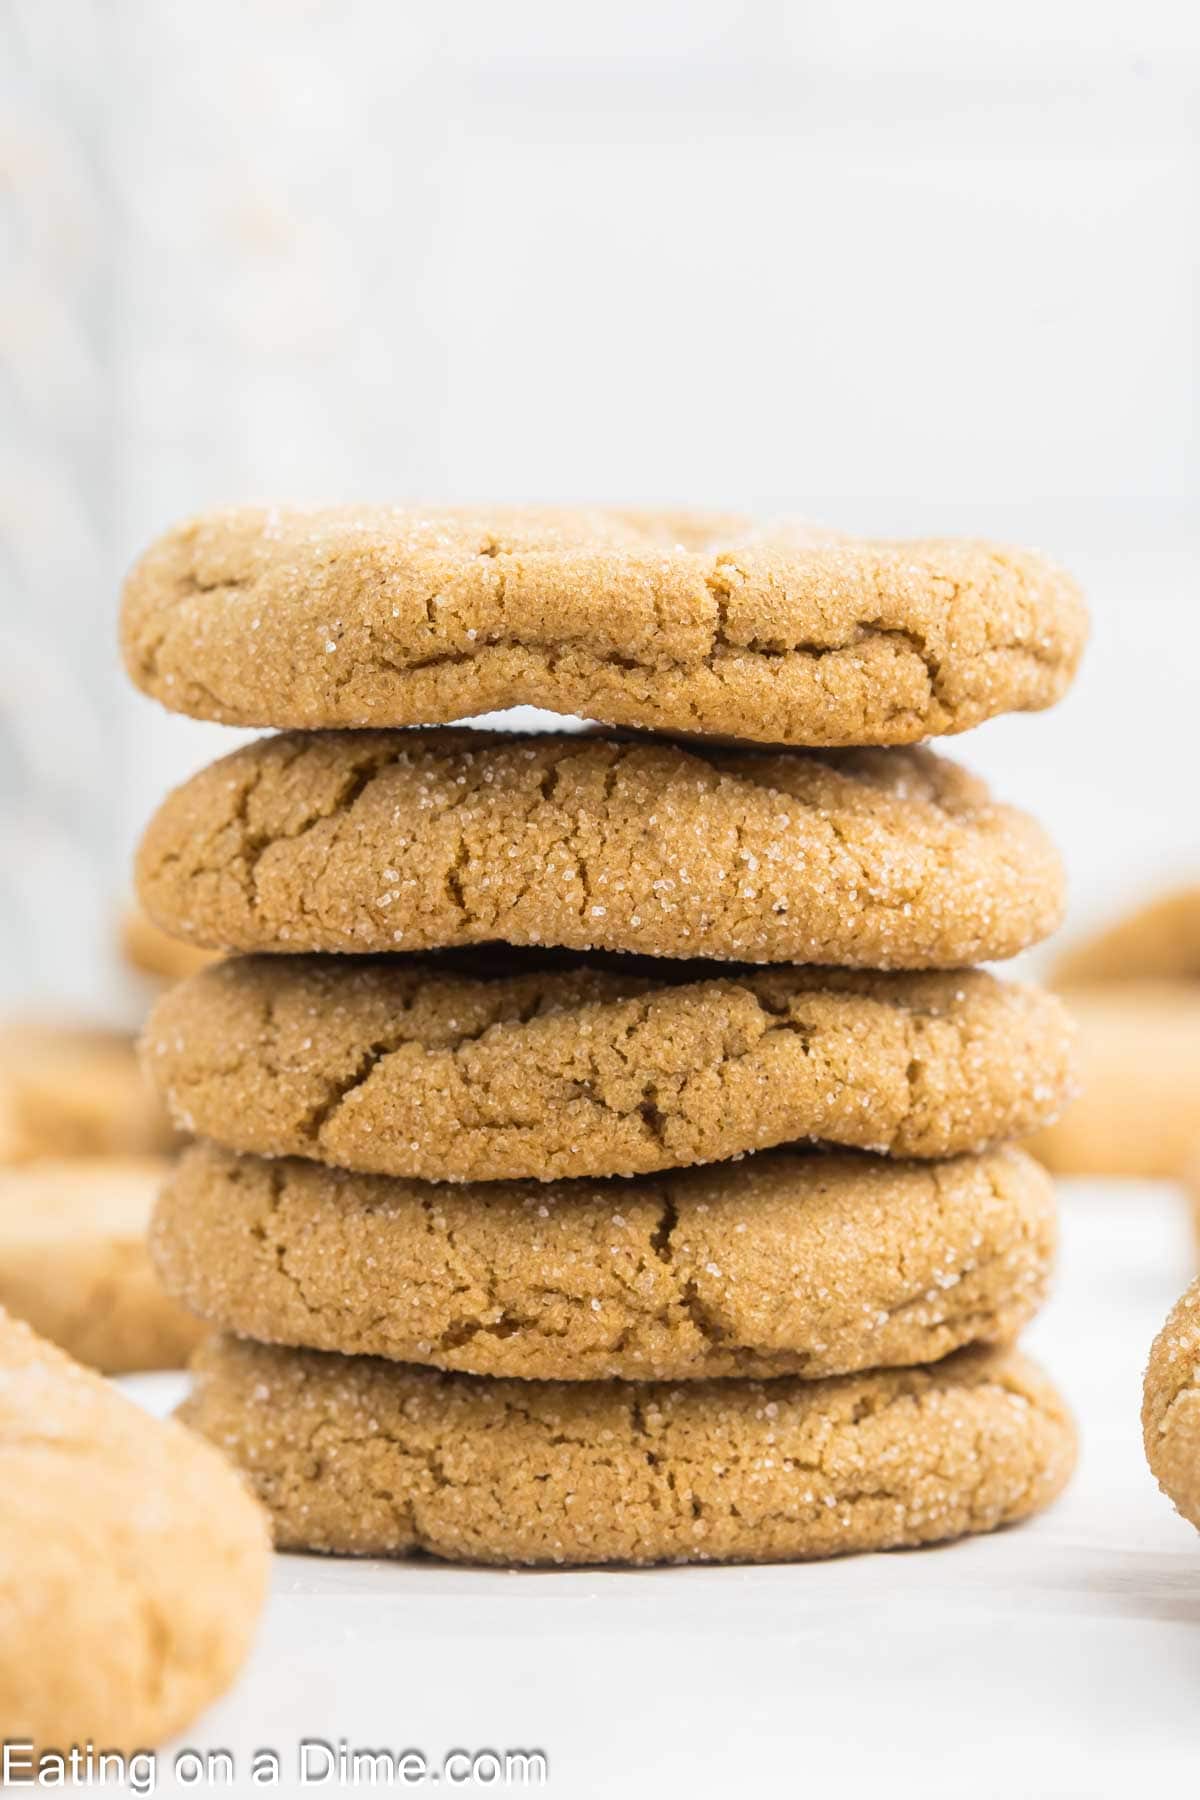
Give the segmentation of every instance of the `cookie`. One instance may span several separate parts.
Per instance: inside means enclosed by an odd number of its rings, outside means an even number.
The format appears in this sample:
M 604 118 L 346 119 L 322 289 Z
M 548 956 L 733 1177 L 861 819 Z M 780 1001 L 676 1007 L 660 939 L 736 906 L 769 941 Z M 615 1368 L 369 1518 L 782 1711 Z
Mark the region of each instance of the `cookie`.
M 793 1379 L 662 1384 L 526 1382 L 490 1380 L 217 1337 L 195 1359 L 196 1385 L 181 1414 L 243 1468 L 270 1511 L 280 1547 L 391 1557 L 421 1551 L 460 1561 L 497 1564 L 573 1564 L 793 1560 L 930 1543 L 1015 1522 L 1047 1506 L 1065 1486 L 1076 1456 L 1073 1426 L 1060 1398 L 1040 1373 L 1014 1352 L 966 1351 L 934 1367 L 807 1382 Z
M 1193 1282 L 1174 1307 L 1151 1348 L 1144 1379 L 1142 1421 L 1145 1452 L 1151 1470 L 1162 1489 L 1185 1519 L 1200 1529 L 1200 1280 Z
M 213 954 L 170 935 L 160 929 L 138 907 L 130 906 L 120 917 L 118 932 L 118 943 L 122 958 L 129 969 L 158 986 L 168 985 L 191 975 L 214 960 Z
M 64 1752 L 74 1745 L 131 1751 L 159 1743 L 184 1727 L 229 1685 L 248 1652 L 265 1594 L 269 1561 L 267 1519 L 233 1470 L 204 1442 L 177 1424 L 153 1419 L 105 1382 L 0 1312 L 0 1738 Z
M 141 1075 L 132 1035 L 100 1028 L 29 1020 L 12 1022 L 0 1028 L 0 1163 L 18 1162 L 38 1157 L 141 1156 L 168 1151 L 178 1140 L 153 1090 Z
M 1058 987 L 1088 986 L 1127 980 L 1200 980 L 1200 885 L 1191 885 L 1159 895 L 1071 949 L 1058 960 L 1052 973 Z
M 767 753 L 588 737 L 435 730 L 407 733 L 287 734 L 251 742 L 192 778 L 165 800 L 141 843 L 137 871 L 140 900 L 161 926 L 199 944 L 245 950 L 394 952 L 491 941 L 767 962 L 824 963 L 884 969 L 958 966 L 1012 955 L 1052 929 L 1062 911 L 1062 866 L 1045 836 L 1026 815 L 992 803 L 982 783 L 926 750 Z
M 559 508 L 413 509 L 378 507 L 312 511 L 241 509 L 186 522 L 157 542 L 132 571 L 124 597 L 121 641 L 134 683 L 176 711 L 233 724 L 309 728 L 446 722 L 523 703 L 619 725 L 801 745 L 903 744 L 964 729 L 998 713 L 1043 708 L 1059 699 L 1073 678 L 1087 632 L 1083 602 L 1071 578 L 1038 555 L 971 540 L 873 541 L 729 516 Z
M 0 1171 L 0 1305 L 81 1361 L 110 1374 L 181 1367 L 203 1334 L 198 1321 L 164 1293 L 151 1265 L 145 1241 L 154 1201 L 169 1166 L 165 1160 L 107 1158 L 36 1162 Z
M 304 1161 L 243 1158 L 206 1144 L 186 1151 L 155 1212 L 150 1248 L 167 1289 L 217 1325 L 257 1339 L 490 1375 L 562 1380 L 841 1374 L 850 1370 L 933 1361 L 970 1342 L 1010 1342 L 1044 1299 L 1055 1248 L 1054 1190 L 1042 1168 L 1018 1150 L 919 1165 L 845 1154 L 769 1153 L 737 1163 L 622 1181 L 443 1186 L 347 1173 Z
M 1200 1137 L 1200 985 L 1131 980 L 1102 987 L 1071 989 L 1066 1001 L 1077 1022 L 1080 1093 L 1054 1124 L 1031 1140 L 1030 1148 L 1059 1174 L 1177 1178 Z
M 807 1139 L 904 1156 L 942 1157 L 1026 1133 L 1053 1116 L 1071 1091 L 1071 1032 L 1065 1009 L 1053 997 L 976 972 L 884 975 L 784 968 L 713 973 L 711 965 L 613 961 L 545 968 L 511 951 L 474 971 L 449 962 L 333 957 L 232 957 L 177 987 L 160 1000 L 145 1028 L 144 1063 L 179 1126 L 241 1151 L 307 1157 L 349 1169 L 433 1180 L 553 1179 L 571 1176 L 629 1175 L 724 1159 L 746 1151 Z

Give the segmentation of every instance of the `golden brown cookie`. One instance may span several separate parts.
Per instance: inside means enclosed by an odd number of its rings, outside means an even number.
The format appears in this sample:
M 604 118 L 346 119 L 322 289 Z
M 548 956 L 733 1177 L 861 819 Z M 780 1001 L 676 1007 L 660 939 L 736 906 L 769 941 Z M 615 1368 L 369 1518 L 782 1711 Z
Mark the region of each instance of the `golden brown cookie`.
M 1030 1148 L 1058 1173 L 1163 1178 L 1178 1178 L 1200 1135 L 1200 985 L 1130 980 L 1101 987 L 1072 989 L 1065 998 L 1077 1023 L 1080 1093 L 1057 1122 L 1031 1140 Z
M 161 931 L 137 906 L 131 906 L 122 914 L 119 924 L 118 939 L 121 956 L 130 969 L 159 986 L 170 984 L 191 975 L 212 962 L 215 955 Z
M 1145 1452 L 1153 1475 L 1184 1518 L 1200 1529 L 1200 1279 L 1192 1283 L 1172 1310 L 1152 1346 L 1144 1379 L 1142 1418 Z
M 0 1027 L 0 1164 L 40 1157 L 151 1155 L 171 1148 L 178 1140 L 153 1089 L 142 1077 L 132 1035 L 104 1028 L 36 1020 L 12 1021 Z
M 202 1334 L 199 1322 L 165 1294 L 150 1263 L 146 1239 L 155 1198 L 169 1166 L 166 1160 L 109 1158 L 35 1162 L 0 1171 L 0 1305 L 76 1358 L 109 1374 L 182 1367 Z
M 936 1163 L 899 1163 L 849 1154 L 768 1153 L 739 1162 L 625 1181 L 447 1186 L 344 1173 L 308 1162 L 249 1158 L 201 1144 L 186 1151 L 155 1212 L 151 1251 L 168 1291 L 214 1323 L 257 1339 L 493 1375 L 569 1380 L 838 1374 L 858 1369 L 933 1361 L 970 1342 L 1010 1342 L 1044 1299 L 1056 1244 L 1053 1184 L 1034 1160 L 1012 1149 Z
M 265 1595 L 269 1558 L 267 1520 L 236 1475 L 208 1445 L 178 1425 L 151 1418 L 103 1380 L 0 1313 L 0 1738 L 65 1751 L 76 1744 L 130 1751 L 159 1743 L 186 1725 L 230 1684 L 247 1653 Z
M 1200 885 L 1193 885 L 1160 894 L 1060 956 L 1054 970 L 1054 982 L 1059 987 L 1093 986 L 1111 982 L 1177 979 L 1190 982 L 1200 979 Z
M 145 1029 L 144 1063 L 180 1126 L 241 1151 L 309 1157 L 344 1168 L 434 1180 L 538 1179 L 640 1173 L 724 1159 L 745 1151 L 808 1139 L 905 1156 L 941 1157 L 1023 1134 L 1054 1116 L 1072 1090 L 1070 1025 L 1061 1002 L 979 972 L 883 975 L 789 968 L 722 972 L 704 964 L 606 962 L 546 968 L 510 950 L 475 972 L 452 961 L 322 957 L 231 958 L 177 987 L 160 1000 Z
M 528 1382 L 491 1380 L 217 1338 L 197 1353 L 195 1388 L 181 1414 L 244 1469 L 272 1515 L 279 1546 L 354 1554 L 403 1555 L 419 1550 L 463 1562 L 568 1564 L 793 1560 L 930 1543 L 1015 1522 L 1047 1506 L 1063 1488 L 1075 1461 L 1075 1431 L 1059 1396 L 1037 1369 L 1013 1352 L 966 1351 L 934 1367 L 809 1382 L 788 1379 L 661 1384 Z
M 620 725 L 803 745 L 898 744 L 964 729 L 1000 712 L 1043 708 L 1058 700 L 1071 681 L 1086 637 L 1085 607 L 1071 578 L 1038 555 L 970 540 L 871 541 L 727 516 L 560 508 L 414 509 L 378 507 L 319 510 L 238 509 L 186 522 L 158 541 L 134 568 L 125 590 L 122 635 L 126 665 L 135 683 L 176 711 L 235 724 L 296 727 L 389 726 L 445 722 L 525 702 Z
M 244 950 L 397 951 L 502 940 L 511 944 L 886 968 L 952 967 L 1012 955 L 1050 931 L 1062 910 L 1062 871 L 1051 844 L 1028 816 L 992 803 L 982 783 L 926 750 L 771 753 L 586 737 L 433 730 L 429 732 L 289 734 L 257 740 L 202 771 L 168 797 L 151 823 L 138 854 L 138 894 L 157 923 L 198 943 Z

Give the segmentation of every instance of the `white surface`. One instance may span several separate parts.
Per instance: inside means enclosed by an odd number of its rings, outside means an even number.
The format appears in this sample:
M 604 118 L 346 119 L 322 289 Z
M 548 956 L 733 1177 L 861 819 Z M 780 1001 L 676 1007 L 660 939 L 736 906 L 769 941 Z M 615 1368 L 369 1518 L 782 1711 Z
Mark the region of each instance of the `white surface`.
M 1027 1344 L 1059 1380 L 1076 1410 L 1084 1437 L 1080 1472 L 1050 1514 L 1020 1529 L 944 1548 L 794 1567 L 503 1574 L 424 1563 L 388 1565 L 280 1556 L 259 1647 L 239 1685 L 189 1736 L 190 1745 L 231 1748 L 242 1771 L 259 1745 L 282 1753 L 287 1793 L 298 1739 L 343 1737 L 356 1746 L 416 1747 L 438 1761 L 449 1748 L 544 1748 L 553 1796 L 796 1793 L 818 1796 L 1119 1796 L 1194 1775 L 1200 1726 L 1200 1541 L 1157 1492 L 1143 1461 L 1138 1420 L 1141 1372 L 1150 1341 L 1192 1272 L 1193 1252 L 1182 1200 L 1168 1188 L 1066 1183 L 1059 1290 Z M 160 1408 L 179 1392 L 178 1380 L 158 1376 L 123 1385 Z

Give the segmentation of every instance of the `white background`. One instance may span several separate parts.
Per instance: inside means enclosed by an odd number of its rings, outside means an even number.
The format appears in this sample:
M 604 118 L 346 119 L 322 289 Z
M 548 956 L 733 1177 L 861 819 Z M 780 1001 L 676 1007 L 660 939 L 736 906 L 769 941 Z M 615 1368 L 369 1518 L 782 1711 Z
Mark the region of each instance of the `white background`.
M 1095 608 L 1095 643 L 1076 694 L 1053 716 L 995 723 L 954 748 L 1008 795 L 1037 807 L 1068 853 L 1080 922 L 1200 861 L 1193 727 L 1200 631 L 1196 440 L 1200 9 L 1186 0 L 932 0 L 750 0 L 387 4 L 389 0 L 11 0 L 4 45 L 7 280 L 0 295 L 0 401 L 6 421 L 0 477 L 1 948 L 9 997 L 105 998 L 108 925 L 136 833 L 163 787 L 231 743 L 230 733 L 180 722 L 124 692 L 112 646 L 117 580 L 137 548 L 177 515 L 245 499 L 607 498 L 785 509 L 865 532 L 992 534 L 1045 547 L 1079 572 Z

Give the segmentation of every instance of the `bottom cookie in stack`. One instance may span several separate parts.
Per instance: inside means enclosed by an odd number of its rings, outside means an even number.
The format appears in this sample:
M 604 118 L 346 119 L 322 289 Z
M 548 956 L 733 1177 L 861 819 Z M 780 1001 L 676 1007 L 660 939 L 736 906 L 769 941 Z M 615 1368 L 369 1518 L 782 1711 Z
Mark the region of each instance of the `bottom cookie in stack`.
M 1058 1493 L 1073 1463 L 1073 1428 L 1057 1396 L 1009 1346 L 1043 1298 L 1054 1249 L 1053 1187 L 1034 1161 L 1012 1148 L 924 1164 L 845 1154 L 770 1152 L 738 1162 L 623 1180 L 445 1185 L 348 1173 L 295 1159 L 264 1160 L 202 1145 L 188 1151 L 158 1206 L 151 1245 L 168 1289 L 217 1325 L 268 1343 L 219 1338 L 201 1352 L 186 1418 L 242 1465 L 272 1513 L 282 1546 L 384 1555 L 420 1549 L 481 1562 L 575 1562 L 797 1558 L 923 1543 L 995 1527 L 1035 1511 Z
M 241 1466 L 272 1516 L 278 1547 L 366 1555 L 400 1555 L 423 1551 L 454 1560 L 511 1565 L 794 1560 L 926 1544 L 1019 1521 L 1053 1501 L 1072 1471 L 1075 1443 L 1072 1423 L 1053 1387 L 1026 1359 L 1011 1351 L 967 1349 L 936 1365 L 812 1381 L 550 1382 L 492 1379 L 217 1337 L 195 1359 L 196 1387 L 180 1415 Z

